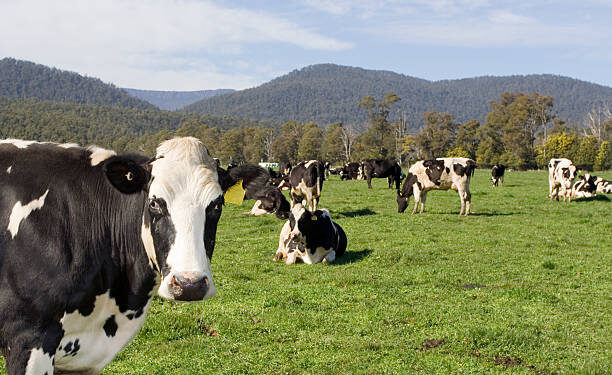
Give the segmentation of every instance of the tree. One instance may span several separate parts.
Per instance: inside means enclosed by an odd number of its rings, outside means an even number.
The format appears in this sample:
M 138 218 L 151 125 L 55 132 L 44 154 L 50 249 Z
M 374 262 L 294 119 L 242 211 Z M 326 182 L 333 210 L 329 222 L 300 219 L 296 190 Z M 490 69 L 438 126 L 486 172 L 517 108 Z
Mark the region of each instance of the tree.
M 322 148 L 323 159 L 331 163 L 335 163 L 341 161 L 345 159 L 344 147 L 342 139 L 342 133 L 343 131 L 341 123 L 330 124 L 326 131 Z
M 322 152 L 323 136 L 323 132 L 316 124 L 312 123 L 304 124 L 304 131 L 303 136 L 299 139 L 298 154 L 298 158 L 301 160 L 317 160 L 321 159 Z
M 303 135 L 304 131 L 304 125 L 296 121 L 290 121 L 292 122 L 287 122 L 282 125 L 280 134 L 274 141 L 271 146 L 271 150 L 278 162 L 289 162 L 294 165 L 298 160 L 298 154 L 299 142 Z
M 445 156 L 452 146 L 455 140 L 458 124 L 453 121 L 453 115 L 446 113 L 441 113 L 434 111 L 425 112 L 424 117 L 426 124 L 420 133 L 416 136 L 416 141 L 422 152 L 421 157 L 429 159 Z
M 568 135 L 566 132 L 549 135 L 547 142 L 539 148 L 536 160 L 538 167 L 545 168 L 551 158 L 566 158 L 571 157 L 573 153 L 572 151 L 575 147 L 577 138 L 573 135 Z
M 609 123 L 612 118 L 612 112 L 608 103 L 601 102 L 594 105 L 590 111 L 586 115 L 584 120 L 585 130 L 585 135 L 590 135 L 596 138 L 598 142 L 600 142 L 607 139 L 607 132 L 610 128 Z
M 231 162 L 240 163 L 246 161 L 243 153 L 244 145 L 244 129 L 239 128 L 229 130 L 223 133 L 219 147 L 219 156 L 223 161 L 227 162 Z
M 371 96 L 365 96 L 358 106 L 366 109 L 369 117 L 369 128 L 366 133 L 362 135 L 360 142 L 363 153 L 375 158 L 386 158 L 395 154 L 398 137 L 394 133 L 393 127 L 389 122 L 388 117 L 394 103 L 401 100 L 395 93 L 387 93 L 383 100 L 377 103 L 375 99 Z
M 612 162 L 611 158 L 612 154 L 610 144 L 608 141 L 603 141 L 601 144 L 594 163 L 594 169 L 600 171 L 607 170 L 612 166 Z
M 573 162 L 578 168 L 588 170 L 593 170 L 593 166 L 595 163 L 597 155 L 599 150 L 599 146 L 598 142 L 596 138 L 592 136 L 586 136 L 581 139 L 580 144 L 574 156 Z
M 243 142 L 244 146 L 243 153 L 246 161 L 250 163 L 257 163 L 268 159 L 268 151 L 266 148 L 266 143 L 269 135 L 274 133 L 272 129 L 259 126 L 252 126 L 244 128 L 244 138 Z
M 467 153 L 469 158 L 476 159 L 476 153 L 480 140 L 479 132 L 480 124 L 477 120 L 473 120 L 459 126 L 457 132 L 455 143 L 453 149 L 461 149 Z

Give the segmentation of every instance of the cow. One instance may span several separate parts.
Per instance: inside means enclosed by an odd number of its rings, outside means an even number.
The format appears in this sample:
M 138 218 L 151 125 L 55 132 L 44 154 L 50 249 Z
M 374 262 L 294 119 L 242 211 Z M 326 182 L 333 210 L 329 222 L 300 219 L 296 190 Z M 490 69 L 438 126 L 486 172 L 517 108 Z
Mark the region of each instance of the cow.
M 400 166 L 395 159 L 367 159 L 362 163 L 365 177 L 369 189 L 372 189 L 371 182 L 372 178 L 388 178 L 389 188 L 391 188 L 394 181 L 397 192 L 400 188 L 402 171 Z
M 292 208 L 289 220 L 283 226 L 279 239 L 279 246 L 273 259 L 275 261 L 282 259 L 288 264 L 293 264 L 300 260 L 307 264 L 322 263 L 333 263 L 337 257 L 341 257 L 345 253 L 347 246 L 347 238 L 343 228 L 332 220 L 328 211 L 324 209 L 312 212 L 305 209 L 302 204 L 296 203 Z
M 608 194 L 612 193 L 612 181 L 606 180 L 600 177 L 596 177 L 595 181 L 596 187 L 596 191 L 599 193 L 604 193 Z
M 577 181 L 572 185 L 571 195 L 573 199 L 580 198 L 589 198 L 594 197 L 597 193 L 596 177 L 591 175 L 587 173 L 583 176 L 578 176 Z
M 86 148 L 75 145 L 16 140 L 0 140 L 0 215 L 3 227 L 0 234 L 0 348 L 9 374 L 99 373 L 133 337 L 143 324 L 154 293 L 169 300 L 198 301 L 212 297 L 216 291 L 210 267 L 218 223 L 224 202 L 224 192 L 237 182 L 220 168 L 199 140 L 188 137 L 165 141 L 158 147 L 155 159 L 137 155 L 118 155 L 113 151 L 91 146 Z
M 550 200 L 554 199 L 559 200 L 559 195 L 563 196 L 563 201 L 571 202 L 571 190 L 573 181 L 576 175 L 576 167 L 571 160 L 564 158 L 554 158 L 550 160 L 548 167 L 549 169 L 549 196 Z
M 357 162 L 351 162 L 345 164 L 342 168 L 340 172 L 340 176 L 341 180 L 352 180 L 363 179 L 363 172 L 361 163 Z
M 296 203 L 301 203 L 305 206 L 308 206 L 311 211 L 315 211 L 317 208 L 318 201 L 321 194 L 323 183 L 325 179 L 323 163 L 317 160 L 309 160 L 311 161 L 300 162 L 292 168 L 289 176 L 288 183 L 290 188 L 291 204 L 291 208 Z
M 440 158 L 433 160 L 422 160 L 415 163 L 410 168 L 402 189 L 397 195 L 398 212 L 403 213 L 408 206 L 408 198 L 413 194 L 415 204 L 412 213 L 416 214 L 419 201 L 421 205 L 420 213 L 423 213 L 426 199 L 426 195 L 429 190 L 445 190 L 452 189 L 458 191 L 461 202 L 461 209 L 459 215 L 469 215 L 471 206 L 471 196 L 469 188 L 470 181 L 476 167 L 474 160 L 466 158 Z
M 292 167 L 290 163 L 288 162 L 284 162 L 286 163 L 281 163 L 279 168 L 279 172 L 281 176 L 287 176 L 290 174 Z
M 500 182 L 503 187 L 504 172 L 505 173 L 506 166 L 502 164 L 498 163 L 492 167 L 491 174 L 492 186 L 498 186 L 498 182 L 499 184 Z

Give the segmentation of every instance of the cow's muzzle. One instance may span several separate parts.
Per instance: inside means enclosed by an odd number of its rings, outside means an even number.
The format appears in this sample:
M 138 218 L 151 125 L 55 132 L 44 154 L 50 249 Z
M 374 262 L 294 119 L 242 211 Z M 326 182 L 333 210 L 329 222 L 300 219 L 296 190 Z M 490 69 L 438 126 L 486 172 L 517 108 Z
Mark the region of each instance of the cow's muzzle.
M 206 275 L 186 272 L 187 273 L 179 273 L 172 276 L 169 281 L 168 290 L 174 299 L 180 301 L 196 301 L 204 299 L 211 290 L 211 281 Z

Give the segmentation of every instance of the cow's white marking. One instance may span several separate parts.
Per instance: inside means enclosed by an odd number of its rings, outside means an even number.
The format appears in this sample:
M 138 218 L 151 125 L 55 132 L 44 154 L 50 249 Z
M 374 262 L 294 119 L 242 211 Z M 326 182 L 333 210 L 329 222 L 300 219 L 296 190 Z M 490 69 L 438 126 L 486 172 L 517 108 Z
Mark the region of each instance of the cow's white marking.
M 95 166 L 99 164 L 105 160 L 117 154 L 114 151 L 101 148 L 97 146 L 90 146 L 86 149 L 91 152 L 90 158 L 92 167 L 93 166 Z
M 0 144 L 11 144 L 21 149 L 27 148 L 27 147 L 31 145 L 40 142 L 34 141 L 30 141 L 15 139 L 7 139 L 3 140 L 0 140 Z
M 71 313 L 65 313 L 60 322 L 64 331 L 64 335 L 57 350 L 55 358 L 55 366 L 58 370 L 67 371 L 90 371 L 96 373 L 102 370 L 133 337 L 139 330 L 144 323 L 151 299 L 144 308 L 143 313 L 137 318 L 131 320 L 126 317 L 136 312 L 129 310 L 123 313 L 120 312 L 119 307 L 114 299 L 110 297 L 110 292 L 96 296 L 94 308 L 91 314 L 84 316 L 77 310 Z M 117 325 L 117 329 L 114 336 L 107 336 L 103 326 L 112 315 Z M 72 354 L 63 350 L 68 343 L 72 343 L 72 347 L 77 339 L 79 350 Z
M 304 167 L 307 168 L 309 168 L 312 164 L 317 162 L 317 160 L 309 160 L 309 161 L 305 163 Z
M 58 147 L 65 148 L 65 149 L 72 148 L 80 148 L 80 145 L 79 145 L 75 143 L 65 143 L 61 144 L 58 144 Z
M 21 221 L 28 217 L 32 211 L 42 208 L 49 190 L 48 188 L 43 195 L 37 199 L 35 199 L 23 206 L 20 200 L 14 206 L 11 212 L 7 229 L 11 234 L 13 239 L 17 235 Z
M 166 265 L 170 267 L 170 272 L 163 279 L 158 290 L 158 294 L 165 298 L 173 299 L 169 289 L 170 282 L 174 275 L 180 273 L 192 273 L 207 277 L 210 282 L 209 287 L 204 299 L 211 297 L 217 292 L 213 282 L 210 261 L 207 256 L 204 244 L 206 214 L 205 209 L 213 201 L 221 196 L 223 192 L 218 182 L 217 168 L 216 163 L 202 143 L 194 137 L 173 138 L 164 142 L 158 147 L 156 160 L 152 164 L 152 181 L 149 191 L 149 198 L 155 197 L 164 199 L 175 230 L 175 239 L 171 247 L 166 260 Z
M 8 167 L 6 171 L 8 175 L 9 174 L 12 172 L 12 171 L 12 165 Z
M 149 260 L 149 265 L 153 268 L 154 264 L 156 268 L 159 272 L 160 269 L 157 258 L 154 245 L 154 241 L 149 227 L 145 225 L 143 217 L 143 222 L 141 228 L 141 236 L 143 244 Z
M 45 354 L 41 347 L 30 351 L 30 356 L 26 365 L 25 374 L 28 375 L 52 374 L 54 370 L 53 367 L 53 357 Z
M 260 207 L 262 203 L 261 200 L 257 200 L 254 205 L 252 209 L 249 211 L 250 215 L 258 216 L 269 213 L 269 212 Z

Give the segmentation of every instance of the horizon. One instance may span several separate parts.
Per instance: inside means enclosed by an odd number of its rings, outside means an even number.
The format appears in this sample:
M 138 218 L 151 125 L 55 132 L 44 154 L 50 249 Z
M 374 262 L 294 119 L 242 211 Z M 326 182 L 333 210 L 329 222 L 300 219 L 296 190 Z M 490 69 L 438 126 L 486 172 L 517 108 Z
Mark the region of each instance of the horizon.
M 321 0 L 293 0 L 280 4 L 267 0 L 249 2 L 241 0 L 151 0 L 144 2 L 108 1 L 101 3 L 87 3 L 71 0 L 50 3 L 40 0 L 5 0 L 0 5 L 0 56 L 29 61 L 99 79 L 123 88 L 159 91 L 191 91 L 253 88 L 292 71 L 319 64 L 330 64 L 396 73 L 433 82 L 484 77 L 497 77 L 547 74 L 571 78 L 612 88 L 612 76 L 608 68 L 612 62 L 612 34 L 606 16 L 612 9 L 612 0 L 587 0 L 578 4 L 568 0 L 531 3 L 526 1 L 450 0 L 383 1 L 375 3 L 357 0 L 338 0 L 332 4 Z

